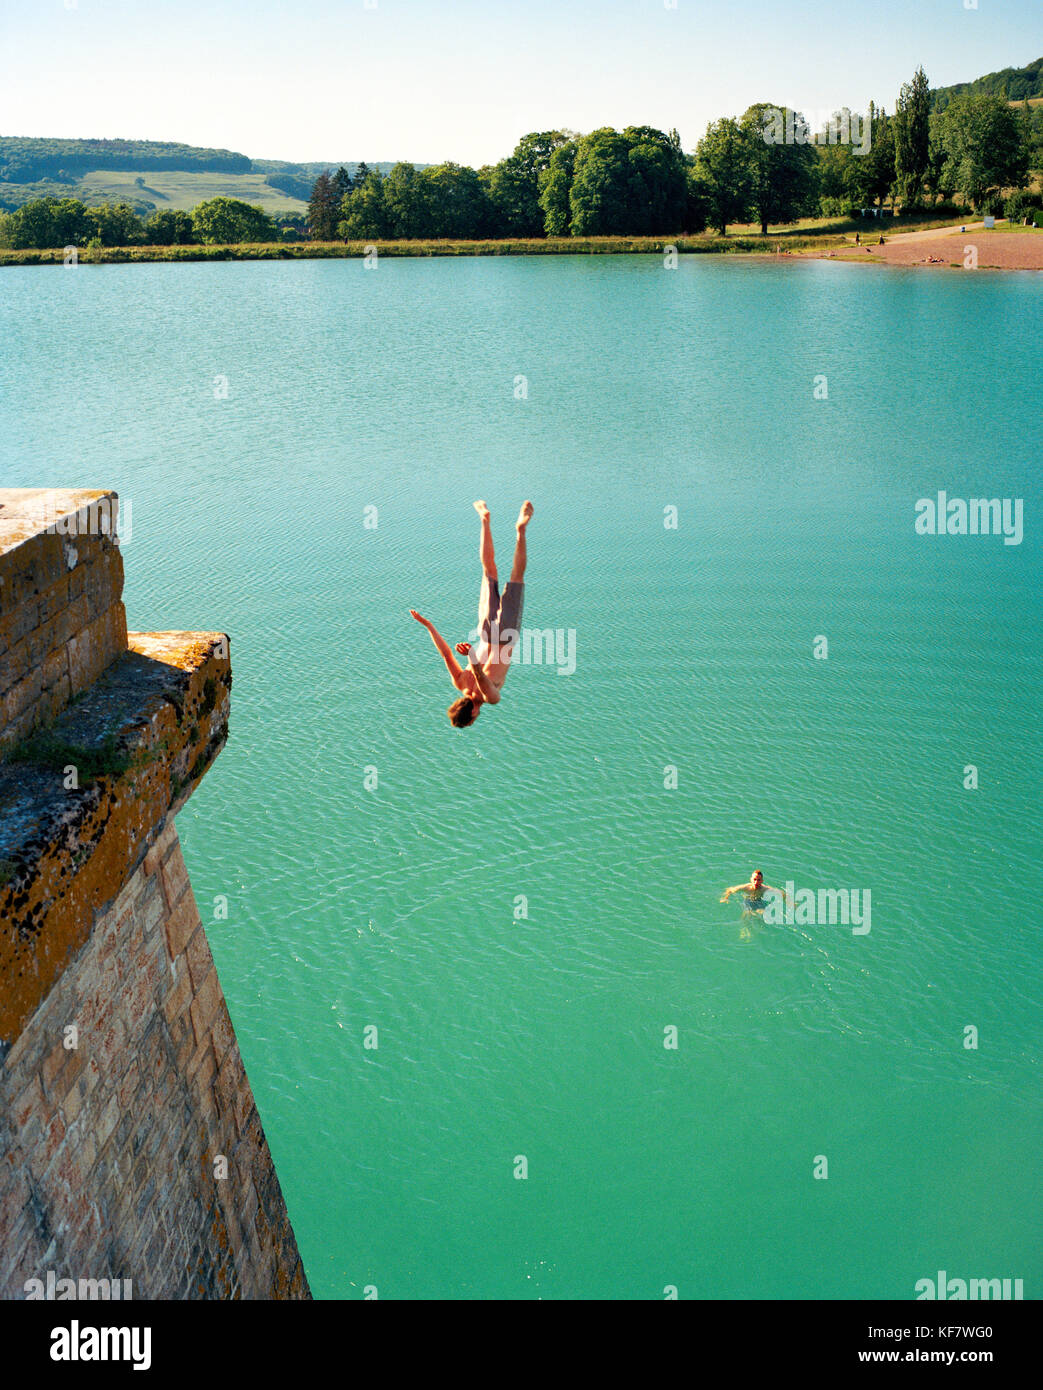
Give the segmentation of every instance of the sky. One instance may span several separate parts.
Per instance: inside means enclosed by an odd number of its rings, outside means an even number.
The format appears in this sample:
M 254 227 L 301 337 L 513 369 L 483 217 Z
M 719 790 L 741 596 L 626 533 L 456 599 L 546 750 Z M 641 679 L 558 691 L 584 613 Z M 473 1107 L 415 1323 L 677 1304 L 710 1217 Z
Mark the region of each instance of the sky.
M 5 135 L 158 139 L 234 150 L 256 158 L 308 161 L 454 161 L 476 167 L 499 160 L 529 131 L 643 124 L 679 130 L 685 150 L 692 149 L 712 118 L 740 114 L 755 100 L 793 106 L 811 117 L 843 105 L 863 111 L 871 99 L 891 110 L 900 85 L 922 64 L 933 87 L 966 80 L 1043 56 L 1043 0 L 628 0 L 194 0 L 0 0 L 0 132 Z

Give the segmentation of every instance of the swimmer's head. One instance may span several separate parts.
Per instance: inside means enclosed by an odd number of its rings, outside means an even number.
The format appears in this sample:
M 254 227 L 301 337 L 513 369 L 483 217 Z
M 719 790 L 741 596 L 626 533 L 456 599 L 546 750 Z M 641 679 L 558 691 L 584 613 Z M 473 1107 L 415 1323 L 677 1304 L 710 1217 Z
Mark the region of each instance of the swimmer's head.
M 448 718 L 455 728 L 462 729 L 471 725 L 477 717 L 480 705 L 467 696 L 462 696 L 451 705 L 448 710 Z
M 752 881 L 755 886 L 760 886 L 763 881 L 763 873 L 760 869 L 753 871 L 752 877 Z

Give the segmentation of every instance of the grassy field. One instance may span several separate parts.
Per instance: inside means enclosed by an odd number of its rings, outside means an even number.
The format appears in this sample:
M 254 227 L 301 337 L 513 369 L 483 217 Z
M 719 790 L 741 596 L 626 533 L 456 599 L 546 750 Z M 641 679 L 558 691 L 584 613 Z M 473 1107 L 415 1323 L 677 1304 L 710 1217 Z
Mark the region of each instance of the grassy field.
M 143 199 L 155 203 L 157 210 L 191 210 L 201 202 L 219 196 L 231 197 L 262 208 L 269 214 L 306 212 L 307 204 L 268 185 L 263 174 L 234 174 L 202 172 L 158 171 L 137 174 L 133 171 L 111 171 L 97 170 L 84 175 L 77 186 L 69 190 L 69 195 L 90 203 L 106 201 L 116 202 Z M 135 183 L 137 177 L 144 179 L 144 187 Z
M 889 236 L 904 232 L 925 230 L 952 225 L 962 217 L 968 221 L 977 220 L 972 213 L 954 214 L 950 211 L 942 215 L 926 210 L 921 212 L 867 219 L 843 217 L 825 218 L 807 218 L 792 224 L 769 226 L 769 239 L 813 238 L 852 236 L 859 231 L 863 237 L 871 233 Z M 759 224 L 729 226 L 729 235 L 761 237 Z
M 1003 221 L 981 235 L 989 237 L 1004 233 L 1018 233 L 1022 234 L 1033 233 L 1043 233 L 1043 227 L 1024 226 L 1021 222 L 1015 223 Z

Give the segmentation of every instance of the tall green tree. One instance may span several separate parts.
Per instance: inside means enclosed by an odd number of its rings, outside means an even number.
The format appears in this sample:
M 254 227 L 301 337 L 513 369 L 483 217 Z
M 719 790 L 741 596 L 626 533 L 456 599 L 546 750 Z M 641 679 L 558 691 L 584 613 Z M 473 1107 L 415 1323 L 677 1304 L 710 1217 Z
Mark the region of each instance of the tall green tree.
M 708 195 L 706 186 L 697 171 L 694 158 L 687 159 L 685 209 L 683 218 L 682 229 L 685 234 L 697 234 L 705 230 L 708 218 Z
M 545 213 L 540 201 L 541 179 L 548 169 L 554 152 L 568 142 L 569 136 L 564 131 L 532 132 L 522 137 L 511 155 L 500 161 L 491 171 L 488 178 L 489 197 L 496 210 L 500 234 L 505 236 L 538 237 L 545 235 Z
M 383 202 L 387 235 L 393 238 L 420 239 L 433 235 L 434 217 L 430 185 L 412 163 L 399 162 L 391 170 L 383 185 Z
M 353 189 L 353 179 L 345 167 L 341 165 L 331 179 L 334 202 L 339 209 L 344 197 Z
M 893 197 L 896 183 L 894 134 L 892 121 L 883 108 L 877 110 L 871 102 L 868 115 L 870 138 L 869 148 L 863 153 L 853 148 L 850 160 L 845 164 L 844 177 L 850 199 L 855 206 L 882 206 L 887 199 Z
M 956 192 L 945 138 L 944 117 L 941 112 L 931 112 L 929 128 L 928 159 L 924 177 L 924 187 L 932 202 L 936 202 L 939 197 L 946 199 L 951 198 Z
M 1029 153 L 1024 141 L 1022 125 L 1016 110 L 999 97 L 988 95 L 960 95 L 951 101 L 942 116 L 943 137 L 948 157 L 947 167 L 952 183 L 979 210 L 995 201 L 1002 190 L 1020 188 L 1027 184 Z
M 1029 172 L 1034 174 L 1043 184 L 1043 103 L 1032 107 L 1026 99 L 1020 109 L 1022 137 L 1027 154 L 1027 165 Z
M 627 158 L 629 167 L 625 234 L 634 235 L 672 234 L 685 229 L 688 191 L 688 161 L 682 150 L 678 132 L 673 130 L 667 134 L 654 127 L 626 127 L 622 135 L 628 144 Z
M 817 178 L 820 209 L 823 215 L 833 216 L 849 212 L 852 203 L 851 180 L 848 166 L 857 155 L 852 141 L 838 141 L 832 142 L 819 142 L 814 147 L 818 167 Z M 845 106 L 834 112 L 830 122 L 832 129 L 851 131 L 852 112 Z
M 766 235 L 769 224 L 791 223 L 815 210 L 818 194 L 818 162 L 814 146 L 802 140 L 786 138 L 788 134 L 807 127 L 803 115 L 768 103 L 756 103 L 744 113 L 741 124 L 750 152 L 750 205 L 760 222 L 762 235 Z M 777 139 L 780 125 L 783 138 Z
M 599 129 L 579 139 L 569 197 L 570 229 L 572 236 L 676 233 L 683 228 L 687 204 L 687 163 L 676 131 L 667 134 L 653 127 L 627 127 L 621 134 L 610 128 Z
M 377 169 L 368 172 L 361 186 L 356 186 L 353 192 L 344 199 L 341 211 L 342 215 L 337 227 L 337 234 L 346 241 L 371 241 L 389 235 L 388 219 L 384 201 L 384 180 Z
M 490 234 L 495 216 L 485 187 L 474 169 L 449 162 L 422 170 L 421 175 L 432 209 L 432 235 L 440 238 L 457 239 L 483 238 Z
M 193 223 L 191 213 L 181 210 L 157 210 L 146 219 L 143 225 L 143 232 L 146 244 L 164 246 L 184 245 L 191 244 L 193 237 Z
M 540 177 L 540 204 L 544 214 L 544 230 L 547 237 L 564 237 L 570 234 L 571 211 L 570 196 L 578 147 L 578 139 L 570 139 L 554 151 L 544 172 Z
M 90 229 L 89 235 L 105 247 L 126 246 L 141 242 L 143 238 L 142 224 L 131 205 L 125 202 L 109 203 L 88 207 L 85 212 Z
M 748 133 L 734 119 L 726 117 L 710 123 L 696 150 L 696 172 L 705 189 L 707 220 L 721 235 L 725 235 L 729 223 L 746 221 L 751 207 L 753 188 L 752 158 Z
M 870 191 L 881 205 L 887 200 L 894 200 L 896 184 L 896 166 L 894 121 L 883 108 L 874 118 L 872 130 L 872 148 L 865 157 L 871 176 Z
M 328 173 L 323 172 L 316 179 L 309 199 L 307 217 L 312 240 L 323 241 L 335 240 L 337 224 L 344 193 L 338 199 L 333 182 Z
M 203 244 L 235 244 L 249 242 L 269 242 L 279 240 L 274 221 L 260 208 L 229 197 L 217 197 L 200 203 L 192 212 L 194 239 Z
M 574 236 L 625 234 L 630 190 L 629 143 L 625 137 L 610 128 L 601 128 L 581 138 L 578 144 L 573 179 L 570 191 L 570 233 Z
M 921 65 L 910 81 L 902 86 L 893 123 L 897 191 L 903 207 L 917 207 L 921 204 L 930 157 L 930 110 L 931 100 L 929 83 Z

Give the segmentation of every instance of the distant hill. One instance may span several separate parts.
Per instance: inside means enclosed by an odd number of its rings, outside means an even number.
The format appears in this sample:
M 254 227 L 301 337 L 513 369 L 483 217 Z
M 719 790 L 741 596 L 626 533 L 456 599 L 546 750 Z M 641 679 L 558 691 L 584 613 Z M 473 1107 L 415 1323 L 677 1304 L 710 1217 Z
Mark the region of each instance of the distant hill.
M 246 173 L 252 171 L 252 162 L 247 156 L 233 151 L 195 147 L 176 143 L 130 140 L 61 139 L 0 136 L 0 181 L 24 183 L 50 179 L 64 181 L 98 169 L 149 171 L 170 170 Z
M 1022 68 L 1007 68 L 972 81 L 932 90 L 932 109 L 939 111 L 944 110 L 955 96 L 966 94 L 986 94 L 1000 96 L 1009 101 L 1022 101 L 1026 99 L 1043 98 L 1043 57 Z
M 335 170 L 342 164 L 353 175 L 360 161 L 302 162 L 255 160 L 239 152 L 168 142 L 121 139 L 69 139 L 0 136 L 0 210 L 12 210 L 25 202 L 43 196 L 75 197 L 90 205 L 115 200 L 129 202 L 144 214 L 155 208 L 188 210 L 212 196 L 230 196 L 264 207 L 271 214 L 304 212 L 314 179 L 325 170 Z M 388 173 L 393 162 L 372 162 L 369 167 Z

